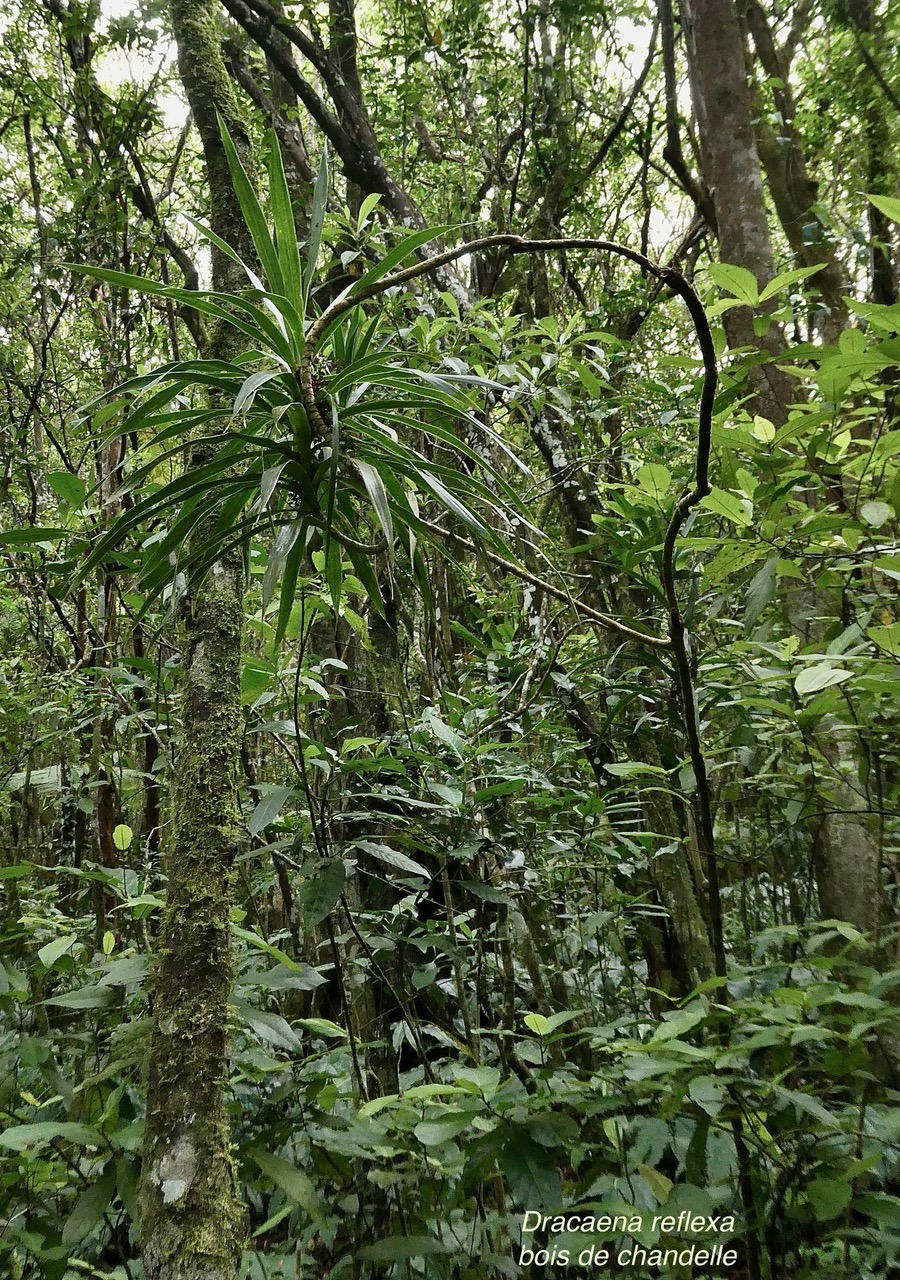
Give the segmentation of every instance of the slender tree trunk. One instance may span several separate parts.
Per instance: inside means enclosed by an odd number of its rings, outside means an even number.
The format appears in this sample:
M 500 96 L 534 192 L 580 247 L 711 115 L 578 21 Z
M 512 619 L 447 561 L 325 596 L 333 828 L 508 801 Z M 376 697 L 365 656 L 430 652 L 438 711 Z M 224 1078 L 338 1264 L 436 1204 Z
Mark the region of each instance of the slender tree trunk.
M 825 231 L 817 211 L 818 189 L 808 170 L 802 141 L 796 123 L 796 108 L 790 81 L 790 57 L 778 46 L 766 13 L 759 0 L 747 0 L 743 11 L 780 123 L 778 130 L 769 122 L 766 104 L 758 92 L 755 114 L 757 142 L 775 209 L 799 267 L 821 265 L 814 282 L 826 307 L 817 320 L 817 328 L 827 343 L 836 342 L 847 320 L 847 307 L 843 299 L 848 287 L 845 272 Z
M 762 287 L 775 273 L 743 39 L 734 0 L 682 0 L 682 14 L 686 33 L 692 95 L 699 131 L 703 179 L 713 198 L 721 261 L 749 269 Z M 783 422 L 793 394 L 792 380 L 772 363 L 754 366 L 751 375 L 758 411 L 776 423 Z M 761 347 L 776 356 L 784 345 L 779 329 L 773 324 L 762 339 L 754 333 L 752 312 L 744 306 L 729 310 L 724 321 L 730 347 Z
M 140 1202 L 141 1245 L 147 1280 L 234 1280 L 243 1253 L 244 1219 L 233 1168 L 226 1102 L 229 997 L 233 976 L 228 914 L 232 899 L 232 867 L 242 839 L 238 789 L 241 729 L 240 686 L 244 567 L 234 552 L 213 568 L 186 601 L 182 731 L 175 789 L 172 839 L 166 858 L 168 889 L 155 991 Z M 223 60 L 215 11 L 209 0 L 172 0 L 171 17 L 180 74 L 202 140 L 209 182 L 212 228 L 250 262 L 253 251 L 233 189 L 219 130 L 220 116 L 249 164 L 247 139 Z M 214 287 L 222 291 L 244 286 L 238 270 L 218 251 L 213 260 Z M 226 359 L 235 354 L 236 334 L 224 326 L 212 333 L 207 355 Z M 202 460 L 195 446 L 191 464 Z
M 742 36 L 734 0 L 683 0 L 693 99 L 700 130 L 704 177 L 714 196 L 721 259 L 751 270 L 762 285 L 774 273 L 772 252 Z M 818 745 L 829 771 L 824 781 L 825 812 L 814 835 L 814 856 L 820 903 L 825 913 L 848 921 L 860 930 L 871 931 L 886 919 L 886 903 L 880 875 L 881 854 L 877 823 L 873 819 L 855 727 L 827 717 L 818 728 Z M 822 634 L 813 619 L 835 617 L 833 601 L 817 587 L 797 593 L 786 611 L 786 622 L 807 644 Z M 769 363 L 756 383 L 752 408 L 777 423 L 784 422 L 792 395 L 788 378 Z M 744 307 L 729 311 L 731 345 L 757 344 L 776 354 L 782 337 L 774 325 L 763 340 L 753 335 L 751 313 Z

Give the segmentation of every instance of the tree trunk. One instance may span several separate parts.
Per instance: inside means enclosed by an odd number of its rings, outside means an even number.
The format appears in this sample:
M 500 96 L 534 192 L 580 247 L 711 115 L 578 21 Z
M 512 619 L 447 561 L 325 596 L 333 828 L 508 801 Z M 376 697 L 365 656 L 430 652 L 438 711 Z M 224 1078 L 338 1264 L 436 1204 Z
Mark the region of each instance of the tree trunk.
M 148 1280 L 234 1280 L 242 1255 L 245 1224 L 233 1167 L 224 1093 L 227 1081 L 227 1044 L 232 965 L 229 925 L 234 857 L 241 843 L 241 817 L 238 797 L 241 727 L 240 688 L 244 566 L 235 552 L 212 568 L 204 582 L 192 590 L 185 609 L 185 671 L 183 683 L 183 725 L 174 798 L 173 833 L 166 860 L 168 889 L 155 991 L 140 1202 L 141 1249 Z M 223 60 L 214 7 L 206 0 L 172 0 L 171 15 L 181 77 L 203 144 L 210 189 L 212 228 L 251 263 L 252 248 L 234 192 L 218 126 L 220 115 L 247 160 L 247 139 Z M 243 286 L 242 272 L 217 251 L 213 260 L 214 288 L 225 291 Z M 237 333 L 223 325 L 213 332 L 206 355 L 226 359 L 235 354 Z
M 683 0 L 682 13 L 686 34 L 692 96 L 699 129 L 703 179 L 713 198 L 721 261 L 751 270 L 761 287 L 774 276 L 774 265 L 742 35 L 733 0 Z M 771 363 L 752 368 L 751 377 L 757 403 L 756 410 L 776 423 L 783 423 L 793 390 L 790 378 Z M 779 329 L 773 324 L 763 339 L 754 334 L 752 313 L 745 307 L 734 308 L 725 315 L 725 328 L 730 347 L 761 347 L 776 356 L 784 346 Z
M 700 130 L 705 180 L 713 193 L 722 259 L 751 270 L 761 285 L 773 274 L 773 260 L 742 37 L 734 0 L 683 0 L 693 99 Z M 881 857 L 877 823 L 873 822 L 855 730 L 825 718 L 817 731 L 820 749 L 831 770 L 826 786 L 825 811 L 814 837 L 816 875 L 822 910 L 869 932 L 885 917 L 886 905 L 880 874 Z M 785 421 L 791 396 L 790 381 L 771 364 L 762 368 L 763 377 L 755 383 L 751 412 L 762 413 L 777 424 Z M 818 635 L 811 618 L 835 616 L 832 603 L 819 588 L 797 594 L 785 611 L 787 624 L 807 644 Z M 753 336 L 750 311 L 737 307 L 728 313 L 732 327 L 728 330 L 730 345 L 762 345 L 776 353 L 782 338 L 773 324 L 764 340 Z

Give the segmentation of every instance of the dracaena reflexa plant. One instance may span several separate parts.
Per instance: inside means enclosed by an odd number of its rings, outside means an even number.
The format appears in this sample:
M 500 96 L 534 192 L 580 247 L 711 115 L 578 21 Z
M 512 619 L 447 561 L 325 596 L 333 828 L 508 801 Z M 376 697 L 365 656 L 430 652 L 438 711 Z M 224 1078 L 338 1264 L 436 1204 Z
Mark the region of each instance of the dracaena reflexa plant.
M 497 542 L 509 519 L 527 524 L 513 487 L 466 438 L 486 439 L 512 457 L 478 415 L 485 393 L 499 387 L 488 379 L 435 367 L 417 351 L 402 348 L 376 300 L 374 313 L 352 305 L 327 324 L 316 323 L 313 287 L 326 210 L 328 171 L 324 152 L 313 195 L 308 241 L 300 252 L 280 151 L 270 136 L 268 158 L 270 224 L 226 130 L 221 132 L 235 189 L 256 250 L 257 264 L 243 263 L 231 247 L 204 226 L 201 233 L 246 273 L 247 289 L 232 293 L 178 289 L 128 274 L 83 266 L 76 270 L 120 287 L 160 296 L 243 333 L 247 347 L 236 360 L 198 359 L 167 364 L 121 384 L 102 398 L 118 409 L 114 433 L 142 440 L 122 484 L 133 500 L 94 543 L 82 572 L 105 560 L 138 530 L 146 535 L 135 565 L 147 605 L 180 580 L 201 576 L 230 549 L 259 537 L 270 547 L 263 585 L 264 611 L 280 587 L 276 644 L 289 618 L 301 569 L 312 546 L 322 549 L 320 564 L 333 601 L 337 602 L 347 559 L 377 607 L 381 606 L 373 555 L 403 553 L 420 584 L 428 586 L 422 545 L 436 538 L 422 507 L 438 505 L 485 543 Z M 412 233 L 349 285 L 344 302 L 382 280 L 448 227 Z M 187 441 L 192 461 L 183 465 Z M 191 391 L 206 392 L 196 404 Z

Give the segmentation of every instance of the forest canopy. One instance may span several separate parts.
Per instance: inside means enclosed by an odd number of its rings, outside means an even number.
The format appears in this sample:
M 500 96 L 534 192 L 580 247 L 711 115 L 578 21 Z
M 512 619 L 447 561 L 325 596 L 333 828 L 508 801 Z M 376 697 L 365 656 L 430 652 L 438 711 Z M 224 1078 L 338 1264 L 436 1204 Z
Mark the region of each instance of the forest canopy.
M 900 1269 L 900 611 L 900 296 L 900 9 L 881 0 L 515 0 L 310 0 L 17 0 L 0 15 L 0 940 L 0 1273 L 13 1279 L 218 1280 L 484 1280 L 588 1274 L 887 1280 Z

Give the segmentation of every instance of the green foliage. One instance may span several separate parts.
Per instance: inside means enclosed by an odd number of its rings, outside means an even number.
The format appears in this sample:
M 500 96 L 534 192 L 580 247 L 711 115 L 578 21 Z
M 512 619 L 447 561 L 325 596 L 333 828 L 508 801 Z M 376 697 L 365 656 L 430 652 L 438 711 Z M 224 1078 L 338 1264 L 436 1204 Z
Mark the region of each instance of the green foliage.
M 817 15 L 788 68 L 796 114 L 771 75 L 758 75 L 756 112 L 788 159 L 798 137 L 817 190 L 798 256 L 772 213 L 776 274 L 766 281 L 695 237 L 661 148 L 662 65 L 630 96 L 654 13 L 635 7 L 438 4 L 425 12 L 381 3 L 358 13 L 362 115 L 335 108 L 330 144 L 249 43 L 234 71 L 264 87 L 283 146 L 248 99 L 249 148 L 266 154 L 258 199 L 226 131 L 222 142 L 258 260 L 236 294 L 208 290 L 208 252 L 234 253 L 206 228 L 204 159 L 179 119 L 162 17 L 22 8 L 9 16 L 3 38 L 29 75 L 0 73 L 4 146 L 0 523 L 0 1208 L 0 1272 L 17 1280 L 139 1279 L 137 1197 L 154 979 L 182 728 L 192 713 L 181 684 L 187 591 L 236 545 L 246 569 L 240 798 L 246 829 L 230 923 L 236 958 L 226 1096 L 249 1227 L 245 1276 L 465 1279 L 516 1276 L 525 1210 L 733 1214 L 740 1265 L 756 1280 L 836 1275 L 886 1280 L 900 1268 L 897 938 L 900 434 L 895 407 L 900 309 L 873 272 L 896 242 L 894 70 L 872 79 L 861 51 L 879 42 L 837 10 Z M 446 277 L 360 298 L 438 238 L 452 248 L 481 227 L 491 231 L 619 237 L 695 274 L 713 324 L 746 313 L 761 347 L 732 351 L 716 332 L 723 377 L 713 425 L 712 491 L 693 514 L 675 558 L 710 777 L 728 956 L 727 981 L 691 979 L 689 941 L 705 931 L 706 879 L 696 848 L 696 790 L 666 653 L 597 632 L 583 606 L 654 629 L 666 615 L 660 556 L 667 519 L 690 479 L 700 370 L 683 318 L 650 278 L 602 255 L 572 251 L 532 261 L 485 252 Z M 828 892 L 846 912 L 874 848 L 872 936 L 822 907 Z M 378 182 L 332 147 L 370 121 L 385 165 Z M 847 284 L 847 323 L 834 326 L 822 293 L 832 253 Z M 780 372 L 796 391 L 782 418 L 758 404 L 759 380 Z M 227 363 L 202 356 L 219 325 L 239 335 L 243 353 Z M 337 296 L 359 299 L 308 346 L 311 327 Z M 830 882 L 823 851 L 847 847 L 852 870 Z M 309 354 L 318 415 L 311 422 L 299 370 Z M 499 551 L 532 579 L 509 576 L 487 554 Z M 897 16 L 877 18 L 888 49 Z M 115 72 L 125 48 L 135 79 Z M 798 13 L 778 13 L 779 40 Z M 563 1248 L 572 1232 L 537 1236 Z

